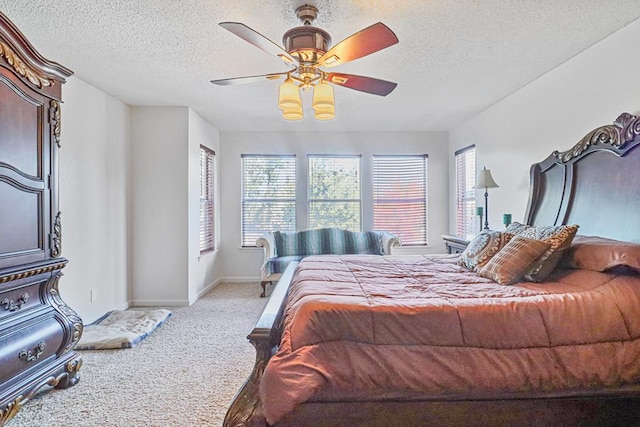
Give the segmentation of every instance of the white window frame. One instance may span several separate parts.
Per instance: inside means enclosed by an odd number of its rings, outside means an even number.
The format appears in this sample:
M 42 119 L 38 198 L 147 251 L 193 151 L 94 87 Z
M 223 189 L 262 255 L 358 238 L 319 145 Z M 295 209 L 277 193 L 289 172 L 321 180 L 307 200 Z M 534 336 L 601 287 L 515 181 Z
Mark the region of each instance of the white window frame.
M 362 178 L 361 171 L 362 155 L 325 155 L 309 154 L 307 157 L 307 220 L 308 228 L 331 227 L 343 228 L 355 231 L 361 231 L 363 226 L 362 215 Z M 355 178 L 353 185 L 357 186 L 357 198 L 324 198 L 322 199 L 313 197 L 313 162 L 321 159 L 337 161 L 351 159 L 357 161 L 357 168 Z M 312 205 L 315 203 L 345 203 L 349 204 L 353 203 L 357 204 L 358 217 L 356 226 L 349 226 L 345 224 L 341 224 L 334 221 L 321 224 L 316 221 L 312 217 Z
M 470 145 L 455 152 L 456 182 L 456 236 L 470 241 L 477 234 L 476 201 L 476 192 L 474 188 L 476 180 L 475 149 L 475 145 Z
M 296 175 L 296 156 L 287 154 L 282 155 L 256 154 L 241 154 L 241 227 L 240 234 L 242 247 L 255 247 L 257 238 L 263 233 L 273 231 L 296 231 L 296 188 L 297 184 Z M 246 172 L 248 167 L 254 167 L 257 163 L 250 163 L 259 161 L 267 163 L 271 160 L 279 162 L 278 166 L 281 171 L 284 167 L 291 168 L 286 170 L 287 174 L 275 178 L 284 178 L 285 182 L 279 182 L 280 188 L 276 196 L 260 197 L 247 194 L 251 190 L 260 190 L 251 188 L 249 184 L 254 185 L 258 182 L 254 179 L 249 183 L 249 177 Z M 247 224 L 247 216 L 252 212 L 247 208 L 256 204 L 273 205 L 276 212 L 281 208 L 283 217 L 287 209 L 293 209 L 294 214 L 290 221 L 283 221 L 268 225 L 262 224 Z M 269 176 L 261 185 L 269 185 Z M 275 219 L 271 215 L 270 220 Z
M 394 155 L 373 155 L 372 161 L 373 215 L 374 229 L 388 231 L 401 238 L 404 246 L 423 246 L 428 244 L 428 155 Z
M 215 250 L 215 151 L 203 145 L 200 145 L 200 182 L 199 215 L 199 249 L 201 254 Z

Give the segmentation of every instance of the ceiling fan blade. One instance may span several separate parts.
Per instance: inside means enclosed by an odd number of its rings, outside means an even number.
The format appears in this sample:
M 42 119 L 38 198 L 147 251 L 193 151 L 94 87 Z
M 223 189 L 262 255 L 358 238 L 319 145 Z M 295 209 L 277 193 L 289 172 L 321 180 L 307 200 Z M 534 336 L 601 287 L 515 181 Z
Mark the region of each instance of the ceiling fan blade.
M 350 36 L 333 47 L 322 56 L 318 62 L 319 66 L 331 67 L 345 63 L 373 53 L 398 43 L 399 41 L 394 32 L 381 22 L 379 22 L 364 29 Z
M 275 80 L 287 75 L 287 71 L 283 73 L 277 73 L 269 74 L 254 76 L 241 77 L 215 80 L 211 80 L 211 83 L 222 86 L 235 85 L 243 84 L 254 83 L 265 80 Z
M 242 39 L 264 51 L 280 58 L 284 61 L 292 65 L 296 64 L 296 60 L 281 47 L 274 42 L 244 24 L 236 22 L 221 22 L 219 25 Z
M 331 83 L 352 89 L 364 92 L 381 96 L 385 96 L 392 92 L 396 88 L 397 83 L 369 77 L 350 74 L 336 73 L 327 73 L 327 80 Z

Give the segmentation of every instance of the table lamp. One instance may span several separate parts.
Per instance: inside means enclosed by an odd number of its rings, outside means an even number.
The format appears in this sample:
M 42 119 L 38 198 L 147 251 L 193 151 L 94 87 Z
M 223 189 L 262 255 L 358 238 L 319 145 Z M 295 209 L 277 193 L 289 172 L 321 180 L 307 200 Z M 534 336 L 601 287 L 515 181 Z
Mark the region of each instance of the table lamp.
M 492 179 L 491 170 L 484 168 L 479 172 L 474 189 L 480 189 L 484 188 L 485 192 L 484 194 L 485 202 L 484 212 L 485 218 L 484 229 L 487 230 L 489 229 L 488 218 L 488 188 L 496 188 L 500 186 Z

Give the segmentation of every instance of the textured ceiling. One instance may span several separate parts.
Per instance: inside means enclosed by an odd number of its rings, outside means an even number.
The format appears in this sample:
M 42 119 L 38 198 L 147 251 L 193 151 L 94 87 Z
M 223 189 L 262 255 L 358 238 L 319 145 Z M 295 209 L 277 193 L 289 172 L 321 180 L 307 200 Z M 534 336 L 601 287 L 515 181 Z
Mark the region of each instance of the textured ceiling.
M 640 0 L 307 0 L 47 0 L 0 0 L 0 10 L 14 22 L 44 56 L 73 70 L 79 78 L 129 104 L 139 106 L 190 106 L 222 131 L 251 131 L 447 130 L 490 106 L 631 22 L 640 17 Z M 399 87 L 387 97 L 380 97 L 339 87 L 335 89 L 337 118 L 328 122 L 319 122 L 305 109 L 305 119 L 297 122 L 285 121 L 276 106 L 278 81 L 265 81 L 255 84 L 225 87 L 212 85 L 209 80 L 286 71 L 284 63 L 217 26 L 222 21 L 242 22 L 280 45 L 284 32 L 299 24 L 293 10 L 306 2 L 320 9 L 315 25 L 329 32 L 335 44 L 371 24 L 382 21 L 393 30 L 400 40 L 400 44 L 330 70 L 374 77 L 397 82 Z M 306 108 L 310 110 L 309 99 L 302 98 Z

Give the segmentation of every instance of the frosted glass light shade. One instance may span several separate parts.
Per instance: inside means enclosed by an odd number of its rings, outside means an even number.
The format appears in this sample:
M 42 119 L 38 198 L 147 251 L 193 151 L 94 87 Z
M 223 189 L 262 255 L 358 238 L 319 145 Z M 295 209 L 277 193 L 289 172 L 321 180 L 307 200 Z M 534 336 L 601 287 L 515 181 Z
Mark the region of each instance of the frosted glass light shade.
M 318 120 L 330 120 L 335 118 L 335 108 L 323 108 L 321 109 L 315 109 L 315 118 Z
M 301 107 L 298 108 L 286 109 L 283 110 L 283 118 L 289 120 L 299 120 L 303 118 L 304 116 L 303 111 Z
M 329 84 L 325 82 L 321 82 L 314 87 L 314 91 L 312 105 L 313 109 L 326 109 L 335 107 L 334 94 L 333 87 Z
M 280 87 L 279 91 L 279 95 L 278 104 L 279 108 L 283 110 L 290 110 L 298 108 L 301 109 L 302 107 L 302 101 L 300 96 L 299 87 L 289 78 L 284 81 Z

